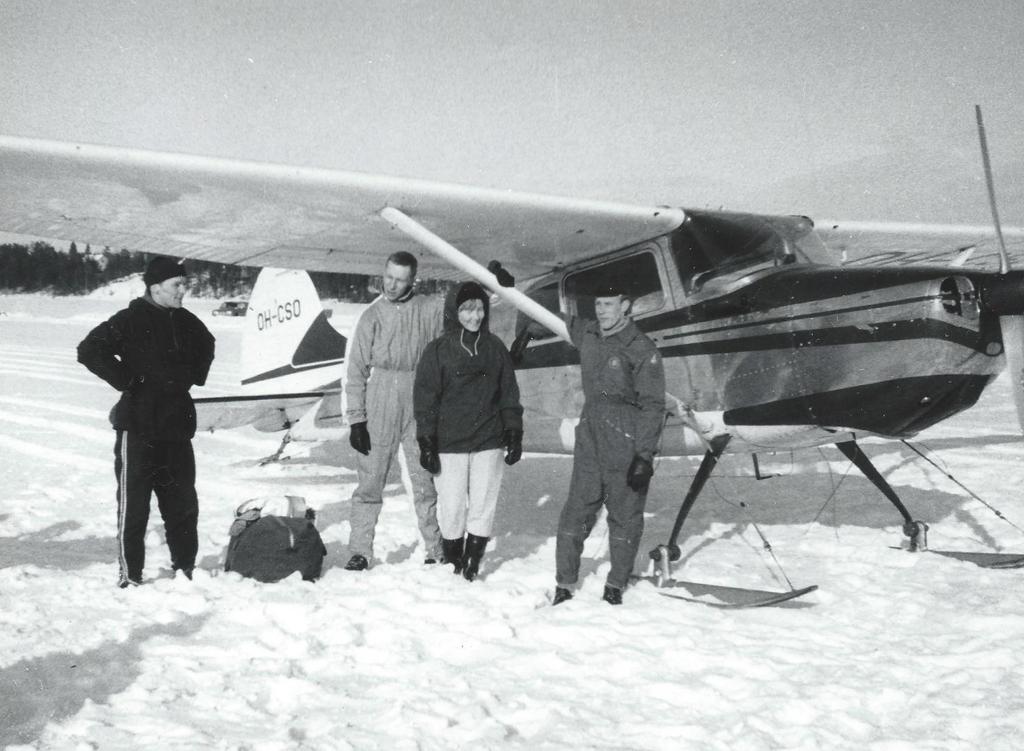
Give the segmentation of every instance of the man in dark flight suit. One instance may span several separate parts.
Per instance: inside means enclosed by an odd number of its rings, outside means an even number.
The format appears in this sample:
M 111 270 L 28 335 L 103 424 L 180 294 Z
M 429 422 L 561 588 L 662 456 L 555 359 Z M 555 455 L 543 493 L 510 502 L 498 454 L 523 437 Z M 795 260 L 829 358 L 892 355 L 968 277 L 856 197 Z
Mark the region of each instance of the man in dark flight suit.
M 655 456 L 665 419 L 665 380 L 661 357 L 655 345 L 628 317 L 631 302 L 622 288 L 613 285 L 599 291 L 595 301 L 596 322 L 570 316 L 567 321 L 571 340 L 579 351 L 585 401 L 575 435 L 574 466 L 568 498 L 560 516 L 557 536 L 555 605 L 572 598 L 578 578 L 582 550 L 603 503 L 607 510 L 611 566 L 602 598 L 613 605 L 621 604 L 642 536 L 644 507 Z
M 145 538 L 152 492 L 156 494 L 174 569 L 191 578 L 198 550 L 197 524 L 198 502 L 195 486 L 195 461 L 191 441 L 196 429 L 196 412 L 189 392 L 190 386 L 204 384 L 214 356 L 214 338 L 197 316 L 182 308 L 186 273 L 181 261 L 160 256 L 151 260 L 144 274 L 146 293 L 90 332 L 78 346 L 78 361 L 122 394 L 110 417 L 116 432 L 115 451 L 120 588 L 141 585 L 145 556 Z

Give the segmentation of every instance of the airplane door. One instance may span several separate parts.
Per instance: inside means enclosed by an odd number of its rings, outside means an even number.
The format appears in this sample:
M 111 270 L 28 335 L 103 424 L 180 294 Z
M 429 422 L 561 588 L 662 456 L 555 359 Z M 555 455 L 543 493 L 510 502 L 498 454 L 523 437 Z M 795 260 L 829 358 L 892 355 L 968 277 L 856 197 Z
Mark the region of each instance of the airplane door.
M 564 285 L 566 309 L 569 313 L 595 321 L 594 306 L 594 293 L 612 281 L 624 284 L 632 301 L 630 316 L 643 330 L 648 328 L 642 321 L 666 310 L 670 302 L 665 282 L 660 248 L 655 244 L 648 244 L 606 261 L 585 267 L 567 274 Z
M 530 451 L 557 452 L 571 451 L 574 443 L 574 431 L 582 405 L 582 393 L 577 350 L 520 312 L 515 325 L 517 340 L 511 347 L 524 410 L 524 444 Z M 531 298 L 556 315 L 561 315 L 560 292 L 560 279 L 555 276 L 524 292 Z M 526 331 L 531 337 L 522 336 Z

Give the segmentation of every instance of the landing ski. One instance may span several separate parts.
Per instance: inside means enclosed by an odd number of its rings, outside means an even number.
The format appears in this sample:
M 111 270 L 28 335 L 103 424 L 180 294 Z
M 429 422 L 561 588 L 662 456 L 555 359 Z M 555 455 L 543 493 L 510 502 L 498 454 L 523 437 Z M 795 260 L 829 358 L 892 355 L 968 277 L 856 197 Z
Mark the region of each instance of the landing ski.
M 1024 567 L 1024 554 L 1011 553 L 971 552 L 932 550 L 928 552 L 972 563 L 984 568 L 997 569 L 1011 569 Z
M 971 563 L 983 568 L 998 569 L 1007 569 L 1024 568 L 1024 554 L 1018 553 L 948 551 L 928 549 L 921 551 L 913 551 L 917 553 L 931 553 Z M 895 550 L 907 550 L 907 548 L 899 546 L 889 546 Z
M 659 586 L 656 576 L 643 576 L 641 580 L 649 581 L 659 588 L 659 593 L 663 596 L 720 608 L 733 609 L 771 606 L 783 603 L 800 597 L 816 590 L 817 585 L 782 592 L 735 587 L 670 579 L 663 581 Z M 661 591 L 666 589 L 683 590 L 687 593 Z

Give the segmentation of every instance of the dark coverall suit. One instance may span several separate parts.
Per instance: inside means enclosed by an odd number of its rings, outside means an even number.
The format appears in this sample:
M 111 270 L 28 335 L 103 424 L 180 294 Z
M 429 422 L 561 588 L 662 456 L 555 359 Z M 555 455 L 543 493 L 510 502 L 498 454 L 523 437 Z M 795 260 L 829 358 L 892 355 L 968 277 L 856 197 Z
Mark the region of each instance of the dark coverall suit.
M 198 501 L 195 486 L 195 461 L 191 441 L 196 429 L 196 413 L 188 388 L 204 384 L 214 356 L 214 338 L 196 316 L 183 308 L 161 308 L 145 297 L 132 300 L 129 306 L 92 330 L 78 346 L 78 361 L 123 394 L 111 413 L 111 423 L 117 432 L 114 451 L 118 509 L 119 585 L 140 584 L 145 560 L 145 535 L 149 517 L 151 494 L 156 494 L 173 568 L 192 572 L 198 549 Z
M 665 420 L 665 382 L 662 361 L 654 343 L 630 321 L 623 329 L 607 337 L 602 337 L 597 322 L 571 317 L 568 321 L 570 337 L 580 353 L 582 382 L 585 400 L 579 424 L 576 429 L 573 472 L 567 501 L 560 516 L 556 548 L 556 580 L 559 587 L 572 589 L 578 580 L 582 550 L 603 503 L 606 507 L 611 565 L 606 584 L 622 590 L 626 587 L 641 540 L 647 488 L 635 492 L 627 483 L 627 471 L 635 455 L 653 462 Z

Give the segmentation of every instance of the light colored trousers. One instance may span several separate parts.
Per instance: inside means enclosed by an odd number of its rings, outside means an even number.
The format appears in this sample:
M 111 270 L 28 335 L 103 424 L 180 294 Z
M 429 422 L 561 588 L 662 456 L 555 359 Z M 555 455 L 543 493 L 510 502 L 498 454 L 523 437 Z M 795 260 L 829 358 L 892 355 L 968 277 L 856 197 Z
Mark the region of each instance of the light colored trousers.
M 437 494 L 437 518 L 442 538 L 447 539 L 460 539 L 467 533 L 482 537 L 491 538 L 497 502 L 504 470 L 504 450 L 499 448 L 469 453 L 440 453 L 441 472 L 434 477 Z
M 440 536 L 435 513 L 436 493 L 431 474 L 420 466 L 412 399 L 413 372 L 375 369 L 367 386 L 366 401 L 371 450 L 368 456 L 357 454 L 358 485 L 352 496 L 351 517 L 350 554 L 360 554 L 372 560 L 376 526 L 382 507 L 383 489 L 390 469 L 399 450 L 403 451 L 412 488 L 413 503 L 420 533 L 424 540 L 426 557 L 438 558 L 441 554 Z

